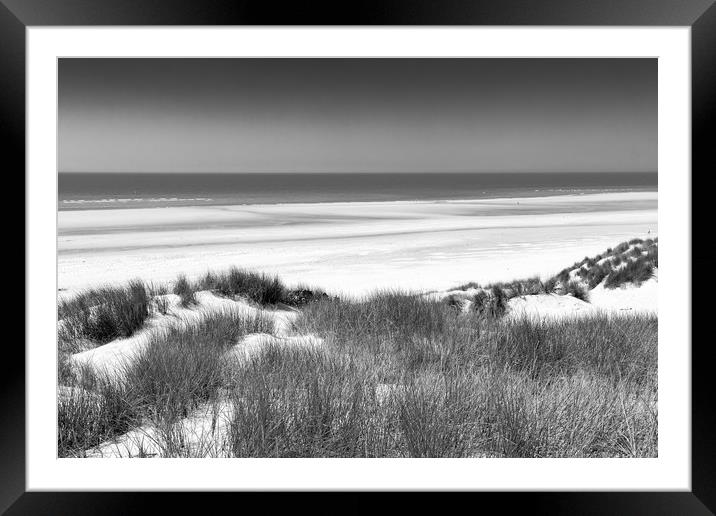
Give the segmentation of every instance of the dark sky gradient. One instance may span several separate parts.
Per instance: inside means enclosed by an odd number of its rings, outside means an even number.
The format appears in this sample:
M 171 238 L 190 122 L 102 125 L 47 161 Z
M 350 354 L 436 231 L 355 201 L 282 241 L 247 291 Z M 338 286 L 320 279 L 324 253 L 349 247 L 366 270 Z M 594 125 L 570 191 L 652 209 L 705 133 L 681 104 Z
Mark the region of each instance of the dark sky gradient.
M 657 171 L 657 59 L 66 59 L 59 62 L 59 171 L 235 172 L 342 172 Z

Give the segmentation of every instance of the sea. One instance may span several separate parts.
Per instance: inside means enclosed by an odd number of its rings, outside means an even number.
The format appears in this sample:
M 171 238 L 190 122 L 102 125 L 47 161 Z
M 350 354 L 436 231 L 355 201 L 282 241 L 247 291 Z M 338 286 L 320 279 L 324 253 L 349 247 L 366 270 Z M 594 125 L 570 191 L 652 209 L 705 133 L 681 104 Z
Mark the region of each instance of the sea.
M 639 172 L 581 173 L 503 173 L 213 173 L 77 173 L 59 172 L 58 177 L 58 210 L 137 208 L 179 206 L 349 202 L 459 200 L 508 197 L 521 197 L 608 192 L 657 191 L 657 173 Z

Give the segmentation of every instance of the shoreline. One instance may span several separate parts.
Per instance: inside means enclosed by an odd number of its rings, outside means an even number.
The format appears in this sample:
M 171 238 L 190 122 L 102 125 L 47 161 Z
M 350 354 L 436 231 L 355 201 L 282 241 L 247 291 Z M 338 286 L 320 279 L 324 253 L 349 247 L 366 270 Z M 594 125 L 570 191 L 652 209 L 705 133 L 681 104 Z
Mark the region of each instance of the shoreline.
M 507 201 L 513 199 L 525 199 L 573 197 L 599 195 L 646 193 L 658 193 L 658 185 L 651 188 L 626 188 L 602 189 L 598 188 L 588 189 L 572 189 L 563 193 L 556 193 L 560 190 L 551 190 L 543 192 L 535 189 L 535 196 L 527 192 L 523 195 L 474 197 L 469 198 L 453 197 L 446 197 L 434 199 L 377 199 L 334 201 L 303 201 L 224 203 L 213 203 L 214 199 L 206 198 L 157 198 L 157 203 L 170 201 L 178 204 L 153 206 L 142 205 L 132 206 L 127 204 L 132 202 L 145 203 L 154 202 L 151 198 L 85 200 L 58 200 L 57 211 L 62 212 L 91 211 L 176 208 L 207 207 L 259 207 L 282 206 L 325 205 L 361 205 L 391 203 L 396 204 L 467 203 L 486 201 Z M 179 204 L 185 202 L 189 203 L 202 200 L 211 201 L 203 204 Z M 74 208 L 62 208 L 62 203 L 81 206 Z M 111 206 L 100 206 L 101 203 L 117 203 Z M 95 203 L 99 206 L 83 207 Z M 540 195 L 545 193 L 549 195 Z

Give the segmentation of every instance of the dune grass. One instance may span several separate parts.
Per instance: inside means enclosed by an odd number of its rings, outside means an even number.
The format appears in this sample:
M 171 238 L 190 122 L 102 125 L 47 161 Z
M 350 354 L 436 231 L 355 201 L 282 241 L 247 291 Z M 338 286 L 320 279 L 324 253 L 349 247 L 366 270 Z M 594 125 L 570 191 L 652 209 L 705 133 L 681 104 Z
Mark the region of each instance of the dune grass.
M 658 246 L 652 246 L 647 249 L 647 260 L 650 260 L 655 268 L 658 267 Z
M 188 281 L 185 276 L 180 276 L 175 283 L 174 293 L 181 296 L 183 306 L 189 306 L 195 302 L 194 297 L 196 292 L 204 290 L 212 291 L 219 295 L 230 298 L 242 297 L 262 306 L 272 306 L 283 304 L 295 307 L 299 307 L 327 296 L 323 290 L 302 286 L 290 289 L 276 276 L 233 267 L 226 271 L 220 272 L 210 271 L 194 282 Z
M 507 300 L 517 296 L 558 293 L 563 295 L 568 294 L 588 302 L 589 298 L 589 291 L 604 282 L 605 288 L 614 288 L 627 284 L 638 285 L 652 277 L 653 271 L 658 265 L 658 239 L 641 239 L 637 238 L 619 244 L 593 257 L 586 257 L 543 281 L 538 276 L 509 282 L 500 282 L 481 286 L 474 281 L 455 288 L 455 290 L 482 289 L 475 297 L 476 307 L 480 307 L 494 297 L 495 289 L 500 289 L 503 297 Z
M 409 294 L 385 293 L 370 299 L 348 303 L 339 308 L 333 303 L 318 303 L 302 313 L 295 325 L 299 332 L 316 334 L 326 339 L 330 348 L 359 355 L 391 355 L 393 365 L 405 370 L 405 355 L 412 356 L 408 363 L 439 366 L 441 370 L 489 365 L 526 371 L 532 376 L 543 376 L 546 370 L 558 375 L 573 374 L 581 369 L 605 375 L 618 377 L 639 372 L 639 381 L 643 380 L 645 370 L 656 370 L 656 355 L 657 317 L 650 315 L 617 316 L 601 313 L 586 317 L 560 320 L 529 318 L 506 319 L 481 316 L 473 313 L 457 313 L 444 303 L 427 300 Z M 421 307 L 413 312 L 421 314 L 405 325 L 395 323 L 401 320 L 401 311 L 412 305 Z M 433 353 L 437 355 L 434 360 L 428 360 Z
M 492 285 L 473 296 L 473 310 L 462 312 L 446 302 L 411 293 L 387 290 L 356 300 L 330 298 L 310 289 L 287 290 L 277 278 L 233 269 L 224 274 L 209 274 L 194 283 L 181 276 L 172 289 L 189 308 L 197 290 L 210 290 L 228 297 L 242 296 L 264 306 L 284 303 L 291 297 L 302 309 L 292 328 L 296 335 L 314 335 L 324 340 L 321 348 L 305 349 L 273 344 L 241 359 L 231 351 L 244 335 L 274 332 L 273 320 L 264 315 L 218 312 L 193 323 L 180 324 L 154 336 L 117 379 L 109 380 L 87 371 L 72 371 L 68 365 L 69 339 L 60 340 L 60 382 L 66 386 L 58 401 L 59 456 L 82 456 L 84 451 L 148 421 L 158 429 L 166 456 L 195 456 L 215 443 L 202 442 L 195 448 L 186 447 L 176 426 L 200 406 L 228 403 L 232 409 L 224 448 L 233 457 L 656 457 L 658 440 L 657 349 L 658 319 L 653 315 L 595 313 L 578 319 L 503 318 L 509 297 L 559 291 L 587 300 L 589 286 L 606 262 L 623 261 L 599 281 L 632 282 L 646 277 L 646 269 L 658 259 L 656 240 L 621 245 L 578 264 L 582 281 L 562 273 L 543 283 L 539 278 Z M 142 326 L 142 311 L 134 313 L 134 304 L 149 303 L 154 290 L 136 282 L 127 287 L 88 291 L 58 308 L 76 347 L 84 339 L 130 334 Z M 96 314 L 105 312 L 113 331 L 95 332 Z M 627 256 L 635 244 L 642 248 L 637 259 Z
M 604 284 L 605 288 L 616 288 L 628 283 L 633 283 L 637 286 L 653 277 L 655 265 L 657 261 L 656 254 L 644 254 L 632 261 L 627 262 L 623 267 L 610 273 L 606 279 Z
M 604 278 L 608 276 L 612 271 L 612 261 L 605 261 L 600 264 L 596 264 L 588 269 L 584 267 L 580 268 L 577 272 L 577 274 L 582 280 L 586 282 L 588 288 L 593 289 L 602 282 Z
M 233 408 L 226 444 L 230 457 L 640 457 L 657 455 L 657 320 L 656 316 L 598 314 L 574 320 L 505 319 L 475 312 L 462 313 L 441 302 L 398 292 L 384 292 L 356 301 L 321 300 L 306 306 L 294 326 L 298 333 L 313 333 L 326 340 L 319 350 L 268 345 L 257 356 L 234 362 L 226 352 L 243 334 L 273 331 L 269 320 L 224 314 L 194 326 L 179 327 L 157 337 L 125 371 L 125 380 L 111 387 L 92 388 L 60 402 L 62 455 L 81 455 L 81 450 L 120 433 L 141 418 L 167 430 L 202 404 L 228 400 Z M 166 430 L 164 449 L 186 454 L 179 436 Z
M 195 323 L 172 327 L 150 340 L 144 349 L 125 369 L 122 376 L 129 396 L 147 417 L 173 421 L 186 416 L 188 412 L 202 403 L 216 398 L 218 392 L 225 384 L 227 362 L 225 353 L 244 336 L 251 333 L 274 333 L 273 321 L 262 314 L 248 315 L 226 311 L 214 313 Z
M 328 339 L 324 352 L 279 348 L 269 349 L 236 372 L 233 399 L 235 409 L 230 441 L 235 456 L 268 457 L 462 457 L 470 456 L 547 457 L 653 456 L 657 454 L 656 371 L 657 318 L 652 316 L 620 316 L 596 315 L 578 320 L 549 321 L 504 319 L 457 313 L 444 303 L 419 301 L 396 293 L 383 293 L 373 298 L 351 303 L 317 303 L 304 313 L 296 325 Z M 397 324 L 402 310 L 410 309 L 423 315 L 407 325 Z
M 586 283 L 589 289 L 594 288 L 603 281 L 605 288 L 615 288 L 627 284 L 639 285 L 643 282 L 651 278 L 654 268 L 658 267 L 658 239 L 636 239 L 623 242 L 594 259 L 586 259 L 574 265 L 578 276 Z
M 272 305 L 282 302 L 286 292 L 286 288 L 278 277 L 232 267 L 228 271 L 219 273 L 209 272 L 197 282 L 195 288 L 199 290 L 209 290 L 216 291 L 220 294 L 227 297 L 243 296 L 261 305 Z
M 173 293 L 179 296 L 181 306 L 186 308 L 196 303 L 195 290 L 187 279 L 185 275 L 180 275 L 175 282 L 173 286 Z
M 234 417 L 231 423 L 229 441 L 234 457 L 331 457 L 386 456 L 390 450 L 390 445 L 384 441 L 390 423 L 382 420 L 375 398 L 375 376 L 358 362 L 342 354 L 329 355 L 314 351 L 273 347 L 266 350 L 248 364 L 237 374 L 232 395 Z
M 589 295 L 588 288 L 584 286 L 581 282 L 570 280 L 564 286 L 565 293 L 571 295 L 576 298 L 589 303 Z
M 85 373 L 81 379 L 65 377 L 58 393 L 58 457 L 83 457 L 85 451 L 129 430 L 140 422 L 140 417 L 127 392 L 126 388 L 100 376 Z
M 487 288 L 492 289 L 494 295 L 494 289 L 501 289 L 504 293 L 505 297 L 512 298 L 512 297 L 545 293 L 546 289 L 544 282 L 537 276 L 515 281 L 494 283 L 489 284 Z
M 77 372 L 70 372 L 60 364 L 60 393 L 58 400 L 58 456 L 83 456 L 84 451 L 122 434 L 145 421 L 149 421 L 158 428 L 167 429 L 201 404 L 217 399 L 219 391 L 229 385 L 231 361 L 226 354 L 246 334 L 260 332 L 274 332 L 273 321 L 262 315 L 246 315 L 233 312 L 218 312 L 210 315 L 196 323 L 177 326 L 155 336 L 131 362 L 125 364 L 122 373 L 116 378 L 85 368 Z
M 482 290 L 476 293 L 473 297 L 473 308 L 476 312 L 494 317 L 498 317 L 504 315 L 507 310 L 508 293 L 507 295 L 504 289 L 498 286 L 492 286 L 489 291 L 485 290 Z
M 510 298 L 518 296 L 539 294 L 544 293 L 548 290 L 546 284 L 541 280 L 539 276 L 534 276 L 529 278 L 507 282 L 495 282 L 487 284 L 483 286 L 475 282 L 470 282 L 457 287 L 453 290 L 483 289 L 486 290 L 498 289 L 502 290 L 505 297 Z
M 394 291 L 383 291 L 361 300 L 326 300 L 311 304 L 305 307 L 296 323 L 296 332 L 304 334 L 318 334 L 330 336 L 337 345 L 359 339 L 366 348 L 379 350 L 389 344 L 397 350 L 410 347 L 414 339 L 430 339 L 450 331 L 459 315 L 445 304 L 427 299 L 421 296 Z
M 83 341 L 89 341 L 97 346 L 118 338 L 129 337 L 142 326 L 151 313 L 151 293 L 143 282 L 136 280 L 130 282 L 125 286 L 109 287 L 87 290 L 66 301 L 60 301 L 58 307 L 58 319 L 60 323 L 58 337 L 61 349 L 77 347 Z

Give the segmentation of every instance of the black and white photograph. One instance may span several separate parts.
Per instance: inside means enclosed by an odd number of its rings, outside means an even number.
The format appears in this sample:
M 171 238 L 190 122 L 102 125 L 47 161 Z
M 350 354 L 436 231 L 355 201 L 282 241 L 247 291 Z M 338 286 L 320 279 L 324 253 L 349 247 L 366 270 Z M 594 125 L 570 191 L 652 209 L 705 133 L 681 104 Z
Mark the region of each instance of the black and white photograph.
M 659 457 L 658 378 L 657 58 L 62 58 L 58 60 L 57 327 L 57 457 L 62 458 L 650 458 Z

